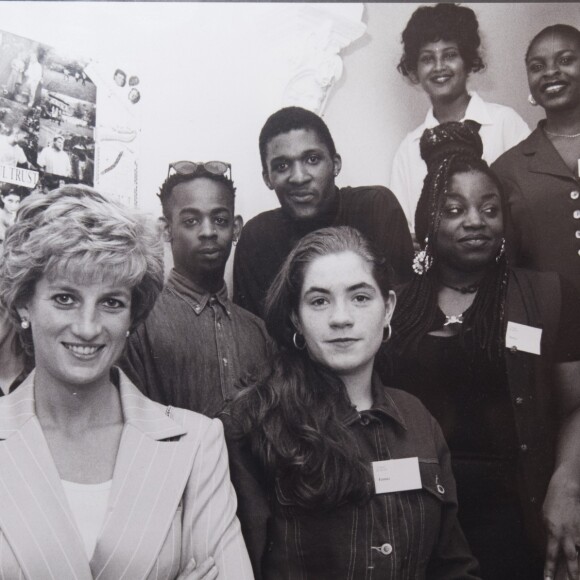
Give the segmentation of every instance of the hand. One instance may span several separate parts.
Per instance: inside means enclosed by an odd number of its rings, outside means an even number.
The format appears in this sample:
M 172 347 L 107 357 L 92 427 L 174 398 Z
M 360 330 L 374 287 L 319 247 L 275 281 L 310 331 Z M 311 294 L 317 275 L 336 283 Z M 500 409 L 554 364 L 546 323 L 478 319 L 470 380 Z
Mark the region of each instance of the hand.
M 580 497 L 577 490 L 565 489 L 561 486 L 550 485 L 543 506 L 544 518 L 548 539 L 547 538 L 546 558 L 544 568 L 544 576 L 545 580 L 556 578 L 556 569 L 560 568 L 557 578 L 564 578 L 563 570 L 567 570 L 567 578 L 571 580 L 579 580 L 578 551 L 576 546 L 580 544 Z M 560 566 L 556 566 L 560 560 Z
M 212 557 L 209 557 L 198 567 L 194 558 L 191 559 L 183 570 L 175 580 L 215 580 L 218 576 L 218 570 Z

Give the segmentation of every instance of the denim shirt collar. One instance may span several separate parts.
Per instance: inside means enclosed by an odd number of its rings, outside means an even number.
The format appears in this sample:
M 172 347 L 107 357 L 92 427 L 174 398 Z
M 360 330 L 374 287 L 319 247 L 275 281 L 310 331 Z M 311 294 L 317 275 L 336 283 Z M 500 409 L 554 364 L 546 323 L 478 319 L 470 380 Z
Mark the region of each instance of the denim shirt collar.
M 169 276 L 166 284 L 166 288 L 175 295 L 184 300 L 189 304 L 197 315 L 201 314 L 208 304 L 212 304 L 216 303 L 220 305 L 229 318 L 231 316 L 231 312 L 228 295 L 227 288 L 225 281 L 219 291 L 214 294 L 209 293 L 195 285 L 191 280 L 179 273 L 173 268 Z
M 371 420 L 379 421 L 384 417 L 394 421 L 400 425 L 403 429 L 407 430 L 406 423 L 401 412 L 376 373 L 373 373 L 372 382 L 373 405 L 370 409 L 360 412 L 352 404 L 345 413 L 343 418 L 344 424 L 350 426 L 360 419 L 363 415 L 367 417 Z

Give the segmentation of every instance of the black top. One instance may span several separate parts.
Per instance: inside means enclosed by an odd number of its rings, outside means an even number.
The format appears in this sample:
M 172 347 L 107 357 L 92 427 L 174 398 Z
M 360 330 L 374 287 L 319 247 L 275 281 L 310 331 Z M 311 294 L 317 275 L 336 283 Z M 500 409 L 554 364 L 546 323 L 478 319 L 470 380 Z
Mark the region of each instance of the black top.
M 289 217 L 280 208 L 262 213 L 250 220 L 244 227 L 235 253 L 234 270 L 234 302 L 259 316 L 263 315 L 263 301 L 268 288 L 286 257 L 297 242 L 308 233 L 324 227 L 345 225 L 354 227 L 375 244 L 378 251 L 383 253 L 394 270 L 394 283 L 401 283 L 410 279 L 413 254 L 412 240 L 404 213 L 398 201 L 391 191 L 380 185 L 337 189 L 336 201 L 325 214 L 313 220 L 296 220 Z

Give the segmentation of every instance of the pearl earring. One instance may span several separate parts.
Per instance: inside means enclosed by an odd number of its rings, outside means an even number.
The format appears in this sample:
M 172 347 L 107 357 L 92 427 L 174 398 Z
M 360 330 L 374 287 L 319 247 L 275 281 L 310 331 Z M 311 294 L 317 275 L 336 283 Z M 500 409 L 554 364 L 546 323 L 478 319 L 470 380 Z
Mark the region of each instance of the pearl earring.
M 30 328 L 30 323 L 28 319 L 22 319 L 20 324 L 22 329 L 24 329 L 25 330 Z

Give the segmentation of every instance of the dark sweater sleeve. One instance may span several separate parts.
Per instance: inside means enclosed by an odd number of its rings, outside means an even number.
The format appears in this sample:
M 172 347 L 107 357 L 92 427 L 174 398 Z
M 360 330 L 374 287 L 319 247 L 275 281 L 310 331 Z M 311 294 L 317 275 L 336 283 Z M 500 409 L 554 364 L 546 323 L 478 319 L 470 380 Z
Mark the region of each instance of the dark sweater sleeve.
M 393 270 L 394 276 L 393 282 L 397 285 L 410 281 L 412 274 L 413 244 L 407 220 L 399 202 L 393 193 L 388 189 L 382 186 L 374 186 L 366 188 L 370 203 L 367 197 L 366 207 L 358 209 L 365 214 L 363 219 L 368 223 L 359 229 L 374 241 L 377 249 L 381 253 L 387 258 Z
M 383 242 L 388 250 L 388 253 L 395 276 L 394 283 L 398 285 L 409 281 L 412 276 L 413 244 L 407 220 L 399 202 L 391 191 L 387 189 L 386 194 L 388 201 L 384 213 L 384 237 Z
M 261 262 L 259 257 L 260 251 L 260 240 L 255 238 L 251 220 L 242 231 L 238 244 L 235 251 L 233 273 L 233 282 L 234 286 L 233 299 L 234 303 L 258 316 L 262 317 L 266 283 L 264 279 L 264 271 L 260 268 Z

